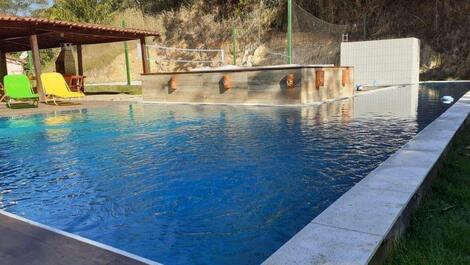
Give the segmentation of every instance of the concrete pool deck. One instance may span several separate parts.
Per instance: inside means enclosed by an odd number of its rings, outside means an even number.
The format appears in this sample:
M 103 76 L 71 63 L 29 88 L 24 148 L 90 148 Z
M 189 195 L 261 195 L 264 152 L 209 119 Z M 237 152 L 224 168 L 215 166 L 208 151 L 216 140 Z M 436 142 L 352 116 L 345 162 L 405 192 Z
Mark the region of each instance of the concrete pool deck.
M 140 101 L 141 97 L 135 96 L 123 95 L 117 94 L 119 95 L 99 95 L 87 96 L 83 99 L 74 101 L 72 104 L 67 104 L 56 106 L 56 105 L 40 103 L 38 108 L 27 107 L 27 104 L 22 103 L 18 103 L 18 108 L 12 109 L 8 108 L 4 102 L 0 102 L 0 117 L 6 117 L 28 115 L 47 113 L 62 111 L 75 110 L 82 109 L 97 108 L 120 104 L 124 104 L 135 103 Z
M 0 258 L 1 264 L 18 265 L 26 264 L 49 265 L 100 265 L 105 264 L 128 265 L 141 265 L 145 264 L 158 265 L 158 263 L 140 257 L 84 238 L 45 226 L 7 212 L 0 210 Z
M 306 226 L 265 261 L 263 265 L 318 264 L 338 265 L 353 264 L 380 264 L 396 241 L 404 232 L 408 225 L 412 214 L 432 182 L 437 176 L 441 166 L 441 162 L 456 135 L 460 132 L 465 123 L 469 123 L 470 103 L 470 92 L 467 92 L 462 98 L 400 149 L 342 196 Z

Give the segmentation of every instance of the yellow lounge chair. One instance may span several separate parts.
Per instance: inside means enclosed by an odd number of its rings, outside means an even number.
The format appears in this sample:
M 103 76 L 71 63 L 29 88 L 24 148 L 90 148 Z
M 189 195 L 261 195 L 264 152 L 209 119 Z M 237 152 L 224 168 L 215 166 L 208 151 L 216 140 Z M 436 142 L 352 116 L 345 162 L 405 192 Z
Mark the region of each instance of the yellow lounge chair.
M 52 72 L 54 73 L 45 73 L 41 74 L 41 80 L 43 87 L 45 95 L 45 103 L 52 99 L 55 105 L 57 105 L 56 99 L 59 98 L 67 98 L 67 99 L 84 97 L 85 95 L 80 92 L 75 92 L 71 91 L 62 75 L 59 73 Z

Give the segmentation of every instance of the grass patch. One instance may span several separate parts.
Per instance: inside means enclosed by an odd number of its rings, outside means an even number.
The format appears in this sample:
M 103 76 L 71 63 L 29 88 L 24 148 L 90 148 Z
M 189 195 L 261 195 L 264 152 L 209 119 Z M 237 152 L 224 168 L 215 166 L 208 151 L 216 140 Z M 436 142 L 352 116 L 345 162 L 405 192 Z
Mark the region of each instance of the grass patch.
M 407 233 L 394 249 L 386 261 L 386 265 L 410 264 L 435 265 L 439 264 L 452 265 L 470 264 L 470 125 L 466 125 L 462 135 L 455 144 L 444 163 L 444 170 L 432 187 L 432 191 L 424 199 L 411 221 L 411 225 Z
M 85 93 L 90 95 L 97 94 L 117 94 L 121 93 L 133 95 L 140 95 L 142 94 L 142 90 L 141 86 L 133 86 L 121 85 L 117 85 L 115 86 L 86 86 L 85 89 Z

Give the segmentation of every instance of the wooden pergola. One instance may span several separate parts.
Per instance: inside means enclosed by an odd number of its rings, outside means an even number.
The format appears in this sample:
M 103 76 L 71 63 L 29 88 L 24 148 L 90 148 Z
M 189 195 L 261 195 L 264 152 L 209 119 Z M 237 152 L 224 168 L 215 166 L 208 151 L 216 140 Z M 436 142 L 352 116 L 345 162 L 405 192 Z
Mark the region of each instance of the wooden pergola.
M 79 23 L 28 17 L 4 16 L 0 16 L 0 81 L 7 74 L 6 57 L 6 53 L 31 50 L 36 77 L 39 77 L 41 73 L 41 66 L 39 54 L 39 49 L 56 48 L 60 47 L 64 43 L 70 43 L 77 46 L 78 74 L 83 76 L 83 68 L 82 45 L 108 43 L 135 40 L 140 40 L 142 57 L 143 73 L 149 73 L 149 65 L 147 60 L 146 37 L 153 36 L 160 36 L 157 32 L 125 28 L 117 28 L 93 24 Z M 38 91 L 41 95 L 43 91 L 40 78 L 36 78 Z

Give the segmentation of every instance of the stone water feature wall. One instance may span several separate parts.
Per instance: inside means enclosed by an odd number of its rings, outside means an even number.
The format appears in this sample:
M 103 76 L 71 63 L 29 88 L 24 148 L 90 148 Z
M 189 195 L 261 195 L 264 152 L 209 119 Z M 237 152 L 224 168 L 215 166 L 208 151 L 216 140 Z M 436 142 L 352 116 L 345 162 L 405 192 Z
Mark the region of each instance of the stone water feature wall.
M 296 105 L 310 104 L 354 96 L 354 85 L 353 68 L 349 67 L 317 66 L 308 66 L 295 65 L 291 66 L 262 67 L 218 70 L 207 70 L 190 72 L 154 73 L 142 75 L 143 101 L 163 102 L 241 104 Z

